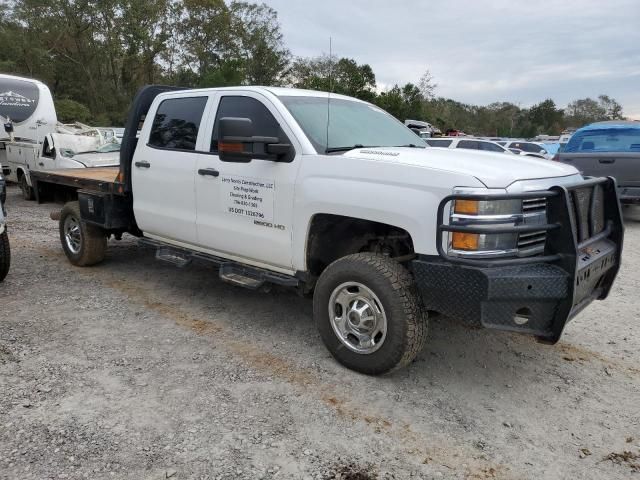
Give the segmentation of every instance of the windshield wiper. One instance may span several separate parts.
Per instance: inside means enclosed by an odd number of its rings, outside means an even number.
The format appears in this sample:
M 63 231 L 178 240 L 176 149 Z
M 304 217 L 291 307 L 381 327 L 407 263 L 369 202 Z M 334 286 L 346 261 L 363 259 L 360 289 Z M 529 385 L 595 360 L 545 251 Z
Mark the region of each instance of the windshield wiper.
M 335 147 L 325 148 L 325 153 L 345 152 L 348 151 L 359 148 L 372 148 L 370 147 L 365 147 L 364 145 L 360 144 L 356 144 L 352 146 Z

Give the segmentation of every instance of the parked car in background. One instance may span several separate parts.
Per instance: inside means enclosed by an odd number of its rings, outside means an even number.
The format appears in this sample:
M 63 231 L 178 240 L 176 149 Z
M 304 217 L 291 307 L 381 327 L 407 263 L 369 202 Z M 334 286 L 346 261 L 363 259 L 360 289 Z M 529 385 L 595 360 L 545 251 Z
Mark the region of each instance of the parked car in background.
M 490 151 L 500 153 L 513 153 L 494 142 L 486 140 L 472 138 L 458 137 L 441 137 L 439 138 L 425 139 L 427 144 L 433 147 L 448 148 L 455 148 L 473 150 Z
M 1 173 L 0 176 L 0 283 L 4 280 L 8 273 L 10 265 L 10 248 L 7 230 L 6 227 L 6 213 L 4 208 L 6 197 L 6 184 Z
M 552 159 L 574 166 L 586 176 L 614 176 L 617 181 L 621 202 L 629 204 L 633 203 L 640 204 L 640 121 L 607 121 L 595 123 L 584 127 L 575 132 L 563 150 Z
M 499 153 L 505 153 L 528 156 L 536 156 L 515 148 L 506 148 L 499 144 L 499 142 L 476 138 L 462 137 L 441 137 L 439 138 L 435 138 L 425 139 L 426 143 L 432 147 L 449 148 L 455 148 L 473 150 L 487 151 Z M 540 156 L 539 158 L 545 158 Z
M 407 119 L 404 123 L 408 127 L 413 130 L 422 138 L 429 138 L 435 135 L 440 135 L 441 133 L 439 129 L 428 122 L 416 120 Z
M 503 145 L 504 147 L 509 149 L 514 148 L 523 151 L 527 155 L 536 156 L 542 158 L 550 159 L 553 157 L 547 151 L 542 144 L 534 142 L 530 142 L 517 140 L 515 141 L 505 141 Z

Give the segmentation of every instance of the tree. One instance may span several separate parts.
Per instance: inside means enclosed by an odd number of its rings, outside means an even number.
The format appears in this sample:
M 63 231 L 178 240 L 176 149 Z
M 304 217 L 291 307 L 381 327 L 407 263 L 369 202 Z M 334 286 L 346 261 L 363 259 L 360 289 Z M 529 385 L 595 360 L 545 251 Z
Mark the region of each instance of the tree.
M 314 58 L 297 58 L 292 64 L 288 74 L 288 84 L 293 87 L 335 92 L 373 102 L 376 96 L 375 92 L 376 84 L 375 76 L 371 67 L 367 64 L 359 65 L 352 59 L 331 57 L 325 55 Z
M 65 123 L 77 122 L 87 123 L 93 120 L 90 110 L 86 105 L 71 99 L 61 99 L 55 101 L 55 105 L 58 121 Z
M 536 134 L 542 133 L 553 134 L 560 134 L 563 129 L 563 110 L 557 109 L 554 100 L 548 99 L 531 107 L 528 112 L 528 116 L 531 123 L 537 131 Z
M 419 80 L 418 85 L 419 90 L 425 100 L 430 100 L 434 98 L 435 90 L 437 86 L 429 70 L 426 70 Z
M 423 105 L 424 99 L 418 87 L 410 82 L 401 87 L 397 85 L 386 91 L 381 92 L 375 100 L 376 104 L 403 122 L 405 119 L 420 120 L 424 118 L 423 113 Z
M 606 95 L 599 95 L 598 99 L 600 106 L 604 109 L 606 118 L 609 120 L 619 120 L 624 119 L 622 112 L 622 106 L 614 99 Z

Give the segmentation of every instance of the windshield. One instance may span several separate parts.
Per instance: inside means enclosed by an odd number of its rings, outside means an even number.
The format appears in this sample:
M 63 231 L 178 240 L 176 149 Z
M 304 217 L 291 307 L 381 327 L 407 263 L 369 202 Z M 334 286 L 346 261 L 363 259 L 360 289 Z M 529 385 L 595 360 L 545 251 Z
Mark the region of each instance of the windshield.
M 98 147 L 94 150 L 89 150 L 75 151 L 69 148 L 60 148 L 61 155 L 70 158 L 76 155 L 82 154 L 99 153 L 104 153 L 119 152 L 120 150 L 121 144 L 117 142 L 112 142 L 105 144 Z
M 345 149 L 356 146 L 360 147 L 411 146 L 426 147 L 425 142 L 416 134 L 383 110 L 370 104 L 356 101 L 340 99 L 331 99 L 328 106 L 327 98 L 296 96 L 284 96 L 280 99 L 298 123 L 317 151 L 322 153 L 336 149 Z M 329 128 L 327 133 L 327 120 L 328 110 L 330 114 Z
M 101 146 L 96 149 L 97 152 L 102 153 L 116 152 L 120 151 L 120 143 L 115 142 L 111 142 Z
M 640 152 L 640 128 L 603 128 L 601 129 L 594 129 L 576 132 L 571 138 L 564 149 L 564 153 L 614 152 Z

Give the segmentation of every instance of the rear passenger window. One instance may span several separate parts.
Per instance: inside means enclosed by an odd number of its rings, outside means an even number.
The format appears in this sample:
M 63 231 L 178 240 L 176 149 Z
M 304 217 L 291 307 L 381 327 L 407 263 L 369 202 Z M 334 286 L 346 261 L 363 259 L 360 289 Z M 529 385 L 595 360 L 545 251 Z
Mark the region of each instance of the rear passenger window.
M 208 97 L 190 97 L 188 98 L 178 98 L 165 100 L 161 102 L 155 115 L 149 139 L 149 145 L 158 148 L 193 151 L 195 150 L 197 137 L 202 116 Z
M 264 104 L 257 100 L 251 97 L 241 96 L 226 96 L 221 99 L 218 109 L 214 126 L 211 143 L 211 152 L 218 152 L 218 132 L 219 120 L 226 117 L 249 118 L 252 122 L 255 135 L 277 137 L 283 142 L 289 143 L 278 122 Z
M 460 140 L 456 148 L 469 149 L 479 149 L 478 142 L 476 141 L 464 140 Z

